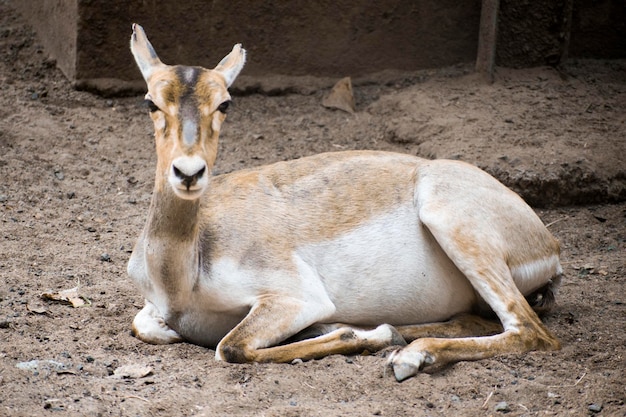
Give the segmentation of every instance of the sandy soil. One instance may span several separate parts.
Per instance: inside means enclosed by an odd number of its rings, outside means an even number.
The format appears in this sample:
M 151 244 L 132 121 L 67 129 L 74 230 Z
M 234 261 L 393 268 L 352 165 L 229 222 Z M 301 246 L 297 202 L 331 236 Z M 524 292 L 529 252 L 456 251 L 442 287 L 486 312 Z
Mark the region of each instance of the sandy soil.
M 264 81 L 238 86 L 235 106 L 224 128 L 216 172 L 222 172 L 325 151 L 347 149 L 387 149 L 430 157 L 461 158 L 487 169 L 538 207 L 537 212 L 562 243 L 562 259 L 566 274 L 557 309 L 544 320 L 564 344 L 561 352 L 503 356 L 494 359 L 456 364 L 434 373 L 425 373 L 399 384 L 385 367 L 384 353 L 368 356 L 336 356 L 295 365 L 233 365 L 214 361 L 214 351 L 187 344 L 151 347 L 129 335 L 130 322 L 143 301 L 125 273 L 127 259 L 143 224 L 151 193 L 155 160 L 150 122 L 139 97 L 108 99 L 73 90 L 35 40 L 31 31 L 3 0 L 0 4 L 0 325 L 0 415 L 141 416 L 210 416 L 217 415 L 310 416 L 422 415 L 426 416 L 527 415 L 626 415 L 626 293 L 626 205 L 625 200 L 626 94 L 626 62 L 571 62 L 562 73 L 550 68 L 526 70 L 499 70 L 493 87 L 475 83 L 466 66 L 408 74 L 390 74 L 355 81 L 356 115 L 325 109 L 319 104 L 327 91 L 304 85 L 279 88 L 265 86 Z M 60 302 L 43 300 L 40 295 L 76 287 L 89 305 L 76 308 Z M 129 365 L 149 368 L 150 375 L 116 376 Z M 252 93 L 265 90 L 275 95 Z

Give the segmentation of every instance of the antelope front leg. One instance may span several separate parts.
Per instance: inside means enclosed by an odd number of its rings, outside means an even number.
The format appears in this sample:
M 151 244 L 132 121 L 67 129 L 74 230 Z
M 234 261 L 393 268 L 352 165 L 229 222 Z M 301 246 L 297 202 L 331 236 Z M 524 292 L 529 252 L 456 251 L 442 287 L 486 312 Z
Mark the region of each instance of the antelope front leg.
M 279 346 L 275 344 L 282 342 L 317 320 L 315 309 L 297 300 L 281 298 L 265 300 L 256 305 L 241 323 L 222 339 L 216 350 L 216 359 L 231 362 L 270 362 L 287 363 L 297 359 L 307 360 L 320 358 L 333 354 L 354 354 L 366 351 L 374 352 L 393 345 L 407 345 L 401 335 L 391 325 L 382 325 L 372 330 L 361 330 L 343 326 L 317 337 Z
M 132 334 L 139 339 L 147 343 L 154 344 L 167 344 L 180 342 L 184 339 L 175 331 L 169 328 L 157 307 L 146 298 L 144 307 L 135 317 L 132 324 Z

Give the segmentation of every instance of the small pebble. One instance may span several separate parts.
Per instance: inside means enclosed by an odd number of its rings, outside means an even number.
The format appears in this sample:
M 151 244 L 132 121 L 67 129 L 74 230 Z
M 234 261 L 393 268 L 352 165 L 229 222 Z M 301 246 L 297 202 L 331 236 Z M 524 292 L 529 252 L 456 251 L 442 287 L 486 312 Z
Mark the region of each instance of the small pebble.
M 507 413 L 511 411 L 509 406 L 507 402 L 502 401 L 502 402 L 497 403 L 494 408 L 497 412 Z
M 603 408 L 602 404 L 597 404 L 595 403 L 588 406 L 589 411 L 593 413 L 597 413 L 601 412 Z
M 111 258 L 109 254 L 108 253 L 104 253 L 100 255 L 100 260 L 104 262 L 111 262 Z

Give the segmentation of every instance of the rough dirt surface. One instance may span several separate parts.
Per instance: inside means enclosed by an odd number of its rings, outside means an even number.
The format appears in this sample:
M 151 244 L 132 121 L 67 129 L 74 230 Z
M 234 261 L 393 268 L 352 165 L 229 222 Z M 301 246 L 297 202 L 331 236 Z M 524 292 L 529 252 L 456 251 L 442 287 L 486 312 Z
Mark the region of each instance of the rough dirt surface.
M 124 271 L 131 249 L 143 225 L 151 193 L 155 160 L 150 121 L 139 97 L 106 99 L 73 90 L 38 44 L 30 28 L 2 0 L 0 14 L 0 416 L 203 416 L 224 415 L 295 416 L 381 416 L 572 415 L 626 415 L 626 203 L 605 203 L 624 199 L 626 83 L 625 62 L 571 62 L 563 75 L 550 68 L 526 70 L 499 70 L 493 87 L 475 83 L 465 67 L 420 72 L 386 82 L 355 82 L 356 115 L 325 109 L 320 104 L 327 89 L 274 96 L 251 94 L 235 97 L 236 105 L 225 124 L 216 171 L 221 172 L 332 150 L 351 149 L 385 149 L 432 157 L 456 157 L 486 168 L 537 205 L 552 207 L 561 203 L 604 202 L 600 204 L 536 210 L 562 244 L 562 259 L 566 275 L 556 309 L 544 321 L 563 343 L 561 352 L 507 355 L 487 360 L 460 363 L 398 383 L 385 366 L 384 353 L 368 356 L 338 356 L 292 365 L 266 364 L 235 365 L 214 361 L 214 351 L 187 344 L 151 347 L 130 336 L 130 322 L 144 301 Z M 40 295 L 76 287 L 89 305 L 76 308 L 60 302 L 43 300 Z

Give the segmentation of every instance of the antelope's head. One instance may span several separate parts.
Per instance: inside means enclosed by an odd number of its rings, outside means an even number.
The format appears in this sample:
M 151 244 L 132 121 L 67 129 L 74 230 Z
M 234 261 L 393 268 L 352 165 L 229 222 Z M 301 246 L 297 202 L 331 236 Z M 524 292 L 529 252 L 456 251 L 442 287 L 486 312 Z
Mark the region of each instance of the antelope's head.
M 231 99 L 227 89 L 232 84 L 244 65 L 246 53 L 240 44 L 235 45 L 230 53 L 212 70 L 198 67 L 164 65 L 160 60 L 141 26 L 133 23 L 133 32 L 131 38 L 131 51 L 148 86 L 146 99 L 154 125 L 157 156 L 157 179 L 156 187 L 161 190 L 169 185 L 180 198 L 190 200 L 198 199 L 208 186 L 210 172 L 216 159 L 218 141 L 221 125 L 225 119 Z

